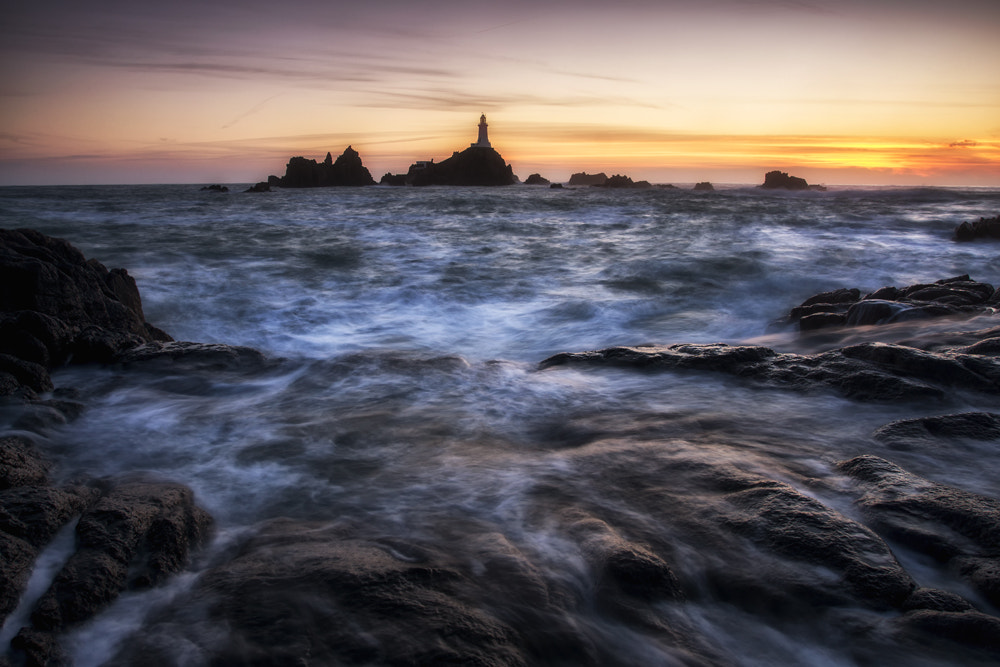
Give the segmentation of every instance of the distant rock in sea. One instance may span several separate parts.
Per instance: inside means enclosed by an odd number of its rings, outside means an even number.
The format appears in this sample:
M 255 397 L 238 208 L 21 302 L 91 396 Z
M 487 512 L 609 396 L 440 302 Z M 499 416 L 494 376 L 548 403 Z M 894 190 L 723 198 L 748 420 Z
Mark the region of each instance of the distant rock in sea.
M 359 154 L 349 145 L 342 154 L 334 161 L 330 152 L 322 163 L 302 157 L 292 157 L 287 164 L 284 177 L 271 176 L 268 180 L 268 185 L 286 188 L 302 188 L 344 186 L 362 186 L 376 184 L 368 169 L 364 167 Z
M 390 172 L 385 173 L 379 181 L 380 185 L 401 186 L 406 185 L 406 174 L 393 174 Z
M 614 189 L 646 189 L 654 187 L 647 181 L 642 181 L 634 182 L 630 177 L 623 175 L 615 175 L 608 178 L 602 187 Z
M 494 148 L 474 145 L 462 151 L 454 153 L 452 157 L 438 163 L 432 161 L 421 161 L 411 165 L 405 177 L 406 184 L 417 186 L 436 185 L 469 186 L 504 186 L 514 184 L 517 180 L 510 165 L 505 163 L 504 159 Z
M 996 239 L 1000 239 L 1000 216 L 996 216 L 992 218 L 981 218 L 977 221 L 971 222 L 964 222 L 955 228 L 954 233 L 954 239 L 957 241 L 970 241 L 981 238 Z
M 205 186 L 200 189 L 202 191 L 225 193 L 229 191 L 229 188 L 225 186 L 217 184 L 213 184 L 211 185 Z
M 816 185 L 810 186 L 805 179 L 799 177 L 791 176 L 788 173 L 775 170 L 766 174 L 764 183 L 758 187 L 765 189 L 809 190 L 826 191 L 825 187 Z
M 523 182 L 527 185 L 550 185 L 551 182 L 537 173 L 533 173 L 527 177 L 527 179 Z
M 259 182 L 251 186 L 243 192 L 247 193 L 258 193 L 269 192 L 271 191 L 270 184 L 266 181 L 262 182 Z
M 588 174 L 585 172 L 571 174 L 568 184 L 572 186 L 604 186 L 608 180 L 608 178 L 606 174 L 602 172 L 595 174 Z
M 699 182 L 694 186 L 693 190 L 698 191 L 714 191 L 714 186 L 709 182 Z

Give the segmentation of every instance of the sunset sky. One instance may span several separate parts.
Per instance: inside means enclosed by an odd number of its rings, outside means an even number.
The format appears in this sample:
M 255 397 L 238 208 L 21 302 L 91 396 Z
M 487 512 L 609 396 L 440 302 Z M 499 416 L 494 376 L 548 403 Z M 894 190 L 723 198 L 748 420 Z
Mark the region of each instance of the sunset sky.
M 662 0 L 573 1 L 375 0 L 345 4 L 330 0 L 179 0 L 157 3 L 125 1 L 6 3 L 0 30 L 0 185 L 31 184 L 255 182 L 283 172 L 290 155 L 321 159 L 352 144 L 377 180 L 385 171 L 404 172 L 416 159 L 443 158 L 475 141 L 479 113 L 487 114 L 492 142 L 522 179 L 535 172 L 563 182 L 574 171 L 621 173 L 656 182 L 758 183 L 773 168 L 827 184 L 1000 185 L 1000 3 L 996 0 Z

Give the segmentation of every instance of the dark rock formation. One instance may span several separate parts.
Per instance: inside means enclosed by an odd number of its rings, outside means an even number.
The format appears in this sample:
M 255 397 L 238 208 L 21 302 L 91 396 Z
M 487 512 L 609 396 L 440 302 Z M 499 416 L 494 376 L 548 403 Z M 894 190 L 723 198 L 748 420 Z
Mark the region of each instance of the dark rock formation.
M 262 181 L 264 182 L 259 182 L 245 190 L 245 193 L 259 193 L 270 192 L 270 185 L 268 181 Z
M 767 189 L 808 190 L 810 187 L 806 180 L 798 177 L 790 176 L 788 173 L 775 170 L 767 173 L 763 184 L 757 187 Z
M 191 596 L 174 612 L 185 616 L 191 604 L 207 610 L 201 628 L 188 634 L 213 664 L 415 664 L 525 665 L 512 628 L 488 611 L 468 603 L 466 594 L 477 586 L 473 576 L 447 555 L 422 546 L 397 540 L 360 539 L 347 527 L 277 520 L 263 526 L 259 533 L 241 545 L 235 557 L 203 574 Z M 159 639 L 155 625 L 124 650 L 112 664 L 171 663 L 177 647 Z M 168 627 L 173 619 L 170 611 L 158 621 Z
M 294 157 L 287 163 L 285 176 L 280 178 L 269 177 L 268 184 L 286 188 L 302 188 L 344 186 L 361 186 L 374 185 L 375 182 L 367 168 L 363 164 L 359 154 L 350 146 L 334 161 L 330 152 L 322 163 L 302 157 Z
M 991 284 L 974 281 L 967 274 L 937 281 L 930 284 L 917 284 L 902 288 L 884 287 L 862 297 L 859 289 L 839 289 L 814 295 L 790 311 L 788 322 L 799 325 L 800 330 L 806 331 L 835 326 L 864 326 L 945 316 L 970 316 L 985 312 L 1000 305 L 1000 294 Z
M 560 183 L 553 183 L 550 185 L 550 189 L 563 189 L 563 185 Z
M 0 230 L 0 395 L 23 393 L 30 398 L 35 392 L 52 389 L 47 370 L 65 363 L 108 362 L 119 352 L 148 342 L 172 340 L 168 335 L 145 321 L 140 296 L 133 278 L 123 269 L 108 269 L 95 260 L 88 260 L 66 241 L 49 237 L 32 230 Z
M 1000 215 L 992 218 L 981 218 L 977 221 L 971 222 L 964 222 L 957 226 L 954 231 L 954 239 L 957 241 L 970 241 L 981 238 L 990 239 L 1000 239 Z
M 502 156 L 495 149 L 478 146 L 472 146 L 439 163 L 431 161 L 416 163 L 410 167 L 406 177 L 407 184 L 416 186 L 439 185 L 464 186 L 505 186 L 514 184 L 516 180 L 511 166 L 505 162 Z
M 381 185 L 400 186 L 406 185 L 406 174 L 393 174 L 388 172 L 383 175 L 379 182 Z
M 594 351 L 558 354 L 543 361 L 539 367 L 545 369 L 563 365 L 596 365 L 637 368 L 652 370 L 692 370 L 721 372 L 775 386 L 810 388 L 832 388 L 848 397 L 860 400 L 895 400 L 907 398 L 945 398 L 955 388 L 991 394 L 1000 393 L 1000 357 L 986 350 L 975 351 L 975 346 L 940 348 L 932 352 L 903 345 L 879 343 L 863 343 L 813 355 L 782 353 L 760 346 L 732 346 L 721 344 L 678 344 L 658 346 L 617 347 Z M 992 340 L 993 332 L 983 332 L 983 342 Z
M 608 179 L 606 174 L 602 172 L 595 174 L 588 174 L 585 172 L 581 172 L 572 174 L 568 182 L 569 185 L 574 186 L 604 186 Z
M 201 188 L 201 191 L 205 191 L 216 192 L 222 193 L 229 192 L 229 187 L 217 184 L 212 184 Z
M 856 480 L 863 494 L 858 501 L 867 522 L 879 533 L 911 549 L 948 564 L 966 578 L 968 582 L 995 605 L 1000 606 L 1000 501 L 930 481 L 910 473 L 890 462 L 876 456 L 861 456 L 839 463 L 840 470 Z M 994 636 L 994 646 L 1000 649 L 1000 634 Z M 994 619 L 993 627 L 1000 628 L 1000 620 Z
M 714 186 L 709 182 L 699 182 L 694 186 L 693 190 L 698 191 L 714 191 Z
M 58 633 L 75 624 L 89 619 L 113 601 L 126 587 L 146 587 L 158 584 L 185 565 L 191 550 L 207 536 L 212 518 L 194 504 L 190 489 L 175 483 L 145 480 L 109 480 L 64 487 L 53 486 L 47 475 L 50 464 L 27 438 L 8 437 L 0 439 L 0 552 L 0 624 L 16 608 L 38 555 L 63 527 L 79 516 L 75 532 L 77 549 L 45 594 L 35 604 L 29 628 L 23 628 L 11 644 L 26 655 L 28 665 L 58 663 Z
M 550 185 L 551 182 L 537 173 L 533 173 L 527 177 L 527 179 L 523 182 L 527 185 Z

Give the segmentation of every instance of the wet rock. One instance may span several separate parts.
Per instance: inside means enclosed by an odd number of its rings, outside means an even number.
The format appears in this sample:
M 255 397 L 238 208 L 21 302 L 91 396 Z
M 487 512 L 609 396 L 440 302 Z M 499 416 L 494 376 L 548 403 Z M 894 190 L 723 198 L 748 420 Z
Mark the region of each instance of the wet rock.
M 984 441 L 1000 440 L 1000 414 L 981 412 L 964 413 L 935 416 L 896 421 L 881 427 L 873 434 L 874 439 L 893 445 L 912 445 L 917 446 L 932 445 L 941 438 L 965 438 Z
M 129 367 L 137 367 L 146 369 L 167 368 L 177 369 L 182 368 L 194 371 L 208 371 L 239 370 L 248 371 L 265 369 L 268 365 L 268 360 L 262 353 L 252 348 L 219 344 L 206 344 L 186 342 L 153 342 L 129 349 L 115 356 L 114 362 Z
M 959 241 L 972 241 L 978 239 L 1000 239 L 1000 216 L 996 216 L 992 218 L 980 218 L 979 220 L 971 222 L 964 222 L 957 226 L 954 231 L 954 240 Z
M 876 345 L 861 345 L 814 355 L 780 354 L 763 346 L 730 346 L 722 344 L 676 344 L 664 346 L 617 347 L 578 353 L 561 353 L 545 360 L 538 366 L 542 370 L 564 365 L 591 365 L 621 367 L 650 370 L 700 370 L 721 372 L 774 386 L 809 388 L 832 388 L 848 397 L 860 400 L 886 400 L 942 398 L 946 395 L 945 387 L 937 386 L 939 382 L 949 387 L 958 386 L 993 393 L 1000 391 L 1000 383 L 985 377 L 982 372 L 970 370 L 959 361 L 944 354 L 931 353 L 909 348 L 882 350 Z M 948 373 L 939 378 L 933 371 L 939 368 Z M 921 365 L 922 361 L 930 362 L 930 368 Z
M 863 494 L 857 501 L 867 521 L 876 531 L 916 551 L 927 554 L 942 562 L 951 562 L 982 593 L 995 604 L 1000 604 L 1000 501 L 984 496 L 930 481 L 908 472 L 893 463 L 875 456 L 864 455 L 837 464 L 841 471 L 858 481 Z
M 271 191 L 271 187 L 269 181 L 263 181 L 255 184 L 251 186 L 243 192 L 248 193 L 263 193 Z
M 287 188 L 302 188 L 348 186 L 364 186 L 376 184 L 368 169 L 364 166 L 360 155 L 349 145 L 342 154 L 334 161 L 330 152 L 322 163 L 302 157 L 292 157 L 287 164 L 285 175 L 280 178 L 270 177 L 267 184 Z
M 910 611 L 922 609 L 950 612 L 961 612 L 970 611 L 974 609 L 968 601 L 957 594 L 942 590 L 926 588 L 917 588 L 904 602 L 901 608 L 905 611 Z
M 843 288 L 814 295 L 790 311 L 788 322 L 799 326 L 802 331 L 834 326 L 866 326 L 946 316 L 970 316 L 985 312 L 991 312 L 998 297 L 993 285 L 972 280 L 967 274 L 927 284 L 923 283 L 900 288 L 889 286 L 881 288 L 862 297 L 860 290 Z M 811 317 L 819 313 L 846 314 L 846 322 L 831 316 L 824 318 Z
M 49 469 L 51 464 L 44 458 L 31 441 L 26 438 L 15 436 L 0 437 L 0 491 L 16 487 L 39 485 L 46 483 Z
M 921 609 L 906 614 L 894 622 L 897 635 L 908 641 L 926 643 L 929 637 L 941 638 L 961 645 L 979 648 L 990 653 L 981 655 L 984 660 L 1000 660 L 1000 619 L 977 611 L 967 611 L 961 612 Z
M 435 551 L 396 541 L 390 545 L 353 537 L 341 527 L 277 520 L 263 526 L 259 533 L 240 545 L 234 558 L 207 571 L 199 579 L 189 599 L 164 616 L 128 643 L 113 664 L 134 664 L 138 661 L 172 662 L 176 657 L 174 641 L 158 629 L 169 628 L 174 613 L 184 615 L 191 608 L 203 610 L 202 626 L 187 636 L 211 664 L 416 664 L 526 665 L 511 628 L 486 611 L 463 600 L 463 592 L 475 583 L 452 560 Z
M 527 177 L 527 179 L 523 182 L 527 185 L 550 185 L 551 182 L 537 173 L 533 173 Z
M 178 571 L 185 563 L 190 551 L 206 538 L 212 523 L 209 515 L 194 504 L 192 492 L 185 486 L 168 482 L 136 481 L 116 484 L 82 515 L 77 526 L 77 550 L 58 574 L 47 592 L 41 598 L 31 616 L 35 630 L 57 631 L 90 618 L 109 604 L 125 589 L 131 587 L 143 588 L 160 583 L 167 576 Z

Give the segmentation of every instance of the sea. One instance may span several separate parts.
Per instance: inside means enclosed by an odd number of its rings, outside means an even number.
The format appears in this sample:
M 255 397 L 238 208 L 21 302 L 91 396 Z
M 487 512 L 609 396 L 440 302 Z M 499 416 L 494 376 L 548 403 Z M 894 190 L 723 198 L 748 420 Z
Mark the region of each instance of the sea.
M 34 434 L 64 480 L 147 472 L 188 485 L 217 522 L 213 550 L 271 518 L 361 522 L 387 534 L 447 551 L 462 549 L 457 528 L 473 521 L 505 536 L 545 578 L 584 591 L 595 587 L 579 545 L 538 499 L 543 488 L 605 510 L 621 535 L 658 534 L 678 544 L 671 566 L 682 581 L 697 582 L 704 560 L 727 557 L 700 550 L 696 516 L 678 516 L 630 500 L 627 474 L 604 475 L 589 464 L 595 451 L 625 461 L 675 494 L 698 497 L 698 477 L 655 467 L 655 450 L 784 482 L 849 518 L 861 521 L 854 490 L 834 464 L 860 454 L 880 455 L 927 479 L 1000 499 L 1000 442 L 895 451 L 871 437 L 875 429 L 895 420 L 965 411 L 997 410 L 994 397 L 958 395 L 946 402 L 862 402 L 830 392 L 765 387 L 722 374 L 567 367 L 539 369 L 550 355 L 624 345 L 725 342 L 767 345 L 778 351 L 812 354 L 844 343 L 804 337 L 785 321 L 790 309 L 815 293 L 849 286 L 867 292 L 962 275 L 1000 286 L 1000 244 L 951 240 L 956 224 L 1000 214 L 1000 188 L 829 187 L 827 191 L 786 192 L 733 185 L 706 192 L 689 189 L 374 187 L 279 190 L 270 193 L 206 192 L 193 185 L 0 187 L 0 227 L 33 229 L 62 238 L 110 268 L 125 267 L 138 283 L 146 319 L 178 340 L 252 347 L 268 357 L 266 369 L 173 372 L 167 367 L 70 366 L 53 372 L 54 383 L 85 405 L 80 417 Z M 901 650 L 853 647 L 849 625 L 873 620 L 870 610 L 775 621 L 714 595 L 709 587 L 665 613 L 712 645 L 727 665 L 947 664 L 950 659 Z M 196 582 L 203 558 L 162 588 L 129 593 L 66 640 L 75 665 L 100 665 L 152 611 Z M 681 648 L 584 604 L 571 612 L 575 623 L 629 664 L 688 664 Z M 890 543 L 898 559 L 920 584 L 957 592 L 990 614 L 999 612 L 946 567 Z M 766 576 L 748 554 L 732 554 L 731 565 L 749 579 Z M 1000 325 L 1000 316 L 990 315 L 949 327 L 985 328 Z M 900 339 L 939 324 L 924 322 L 884 334 Z M 15 416 L 6 411 L 0 429 L 10 431 Z

